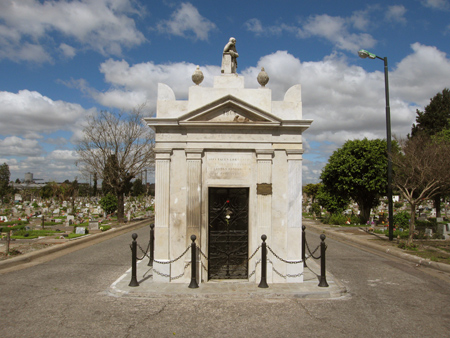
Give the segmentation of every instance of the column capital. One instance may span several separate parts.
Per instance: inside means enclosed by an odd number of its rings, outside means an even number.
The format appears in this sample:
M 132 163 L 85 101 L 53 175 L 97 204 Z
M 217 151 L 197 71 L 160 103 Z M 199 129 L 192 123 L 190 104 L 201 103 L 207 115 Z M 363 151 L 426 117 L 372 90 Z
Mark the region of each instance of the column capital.
M 170 160 L 170 158 L 172 154 L 172 149 L 154 149 L 155 157 L 155 159 L 156 161 L 161 160 Z
M 287 149 L 286 152 L 288 161 L 291 160 L 302 160 L 302 154 L 304 153 L 303 149 Z
M 257 161 L 264 160 L 272 160 L 274 154 L 274 150 L 272 149 L 257 149 L 256 148 L 255 153 L 256 151 Z
M 201 149 L 195 148 L 187 148 L 186 150 L 185 148 L 186 160 L 201 160 L 203 155 L 204 149 L 200 148 Z

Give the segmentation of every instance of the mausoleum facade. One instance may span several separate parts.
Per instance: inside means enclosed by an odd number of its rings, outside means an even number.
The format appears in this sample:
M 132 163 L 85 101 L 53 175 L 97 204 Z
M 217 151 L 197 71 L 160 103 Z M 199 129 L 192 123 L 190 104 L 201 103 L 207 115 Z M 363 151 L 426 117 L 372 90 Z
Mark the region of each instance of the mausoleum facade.
M 243 77 L 235 73 L 236 66 L 233 62 L 237 54 L 231 56 L 224 51 L 221 75 L 215 76 L 212 88 L 201 86 L 202 73 L 197 67 L 192 79 L 196 84 L 190 87 L 187 100 L 177 100 L 172 89 L 164 84 L 159 84 L 156 117 L 144 119 L 155 132 L 155 227 L 154 280 L 161 282 L 187 282 L 190 277 L 186 264 L 190 261 L 190 254 L 170 264 L 160 264 L 177 258 L 191 242 L 191 235 L 196 235 L 198 245 L 202 251 L 198 261 L 199 282 L 228 279 L 240 279 L 258 282 L 259 270 L 257 266 L 260 255 L 251 256 L 261 243 L 261 235 L 267 235 L 267 244 L 281 257 L 286 260 L 297 261 L 301 259 L 302 213 L 302 134 L 313 122 L 302 118 L 301 86 L 297 84 L 287 90 L 282 101 L 273 101 L 271 88 L 266 88 L 263 79 L 261 88 L 245 88 Z M 268 283 L 302 282 L 303 264 L 288 264 L 272 258 L 268 265 Z M 263 71 L 259 80 L 267 76 Z M 183 277 L 174 279 L 185 272 Z

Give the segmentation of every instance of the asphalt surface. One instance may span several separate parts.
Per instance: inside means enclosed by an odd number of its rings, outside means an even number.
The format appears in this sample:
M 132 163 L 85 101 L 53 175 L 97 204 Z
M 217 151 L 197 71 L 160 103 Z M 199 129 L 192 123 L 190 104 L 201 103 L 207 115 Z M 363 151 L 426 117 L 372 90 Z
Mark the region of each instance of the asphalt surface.
M 110 291 L 112 285 L 130 268 L 130 253 L 131 233 L 136 232 L 142 242 L 148 241 L 148 228 L 146 227 L 97 243 L 30 267 L 0 275 L 0 331 L 2 337 L 184 337 L 342 337 L 448 337 L 450 326 L 450 279 L 447 273 L 370 248 L 363 250 L 351 244 L 333 240 L 331 233 L 327 241 L 327 269 L 332 277 L 347 289 L 346 296 L 326 299 L 245 297 L 239 298 L 226 296 L 213 298 L 171 297 L 160 297 L 148 298 L 114 296 Z M 311 247 L 319 243 L 318 234 L 307 232 Z

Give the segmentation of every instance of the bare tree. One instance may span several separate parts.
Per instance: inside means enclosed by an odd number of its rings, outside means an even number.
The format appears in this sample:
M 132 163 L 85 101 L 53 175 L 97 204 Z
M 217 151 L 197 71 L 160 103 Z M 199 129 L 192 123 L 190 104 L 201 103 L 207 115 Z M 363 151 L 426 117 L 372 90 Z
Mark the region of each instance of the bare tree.
M 124 193 L 130 181 L 145 169 L 153 166 L 154 160 L 153 148 L 154 144 L 154 135 L 152 130 L 142 122 L 142 105 L 128 114 L 124 112 L 115 113 L 104 111 L 88 117 L 87 123 L 83 130 L 83 138 L 77 145 L 77 149 L 81 170 L 98 177 L 113 190 L 118 200 L 118 220 L 121 224 L 124 219 Z M 114 165 L 110 166 L 113 158 Z
M 394 184 L 401 192 L 410 205 L 411 219 L 410 223 L 408 245 L 411 245 L 415 227 L 415 211 L 417 206 L 424 200 L 431 199 L 438 194 L 443 187 L 447 187 L 450 183 L 450 158 L 448 155 L 450 151 L 450 141 L 432 139 L 424 134 L 421 134 L 409 139 L 402 139 L 398 140 L 400 151 L 391 155 L 394 166 Z

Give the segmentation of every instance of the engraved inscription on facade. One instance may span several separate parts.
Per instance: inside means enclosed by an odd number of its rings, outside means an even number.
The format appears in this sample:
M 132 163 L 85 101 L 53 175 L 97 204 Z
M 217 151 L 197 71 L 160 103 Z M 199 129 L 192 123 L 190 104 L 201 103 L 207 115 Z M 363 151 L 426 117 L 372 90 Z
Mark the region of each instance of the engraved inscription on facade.
M 222 153 L 209 153 L 207 156 L 206 166 L 207 164 L 207 174 L 209 179 L 234 179 L 239 180 L 248 179 L 251 177 L 253 162 L 253 158 L 251 154 Z

